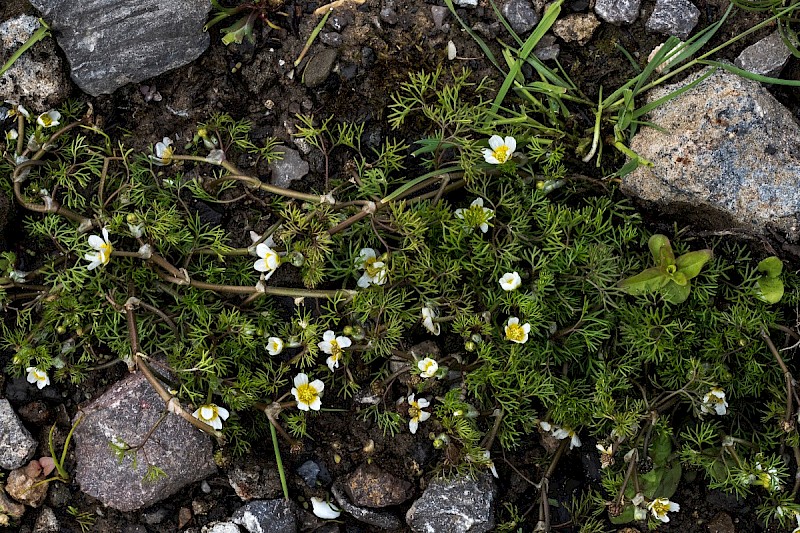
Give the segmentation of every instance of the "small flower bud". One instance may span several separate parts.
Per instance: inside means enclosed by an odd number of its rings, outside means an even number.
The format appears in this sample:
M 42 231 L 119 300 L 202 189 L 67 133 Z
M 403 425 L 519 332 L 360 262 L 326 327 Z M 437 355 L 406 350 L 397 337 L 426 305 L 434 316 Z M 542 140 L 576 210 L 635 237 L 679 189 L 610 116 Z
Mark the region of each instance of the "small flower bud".
M 302 267 L 305 262 L 305 256 L 300 252 L 296 251 L 292 252 L 290 260 L 292 265 L 296 267 Z
M 469 352 L 473 352 L 476 350 L 477 346 L 475 342 L 471 340 L 465 342 L 464 349 Z

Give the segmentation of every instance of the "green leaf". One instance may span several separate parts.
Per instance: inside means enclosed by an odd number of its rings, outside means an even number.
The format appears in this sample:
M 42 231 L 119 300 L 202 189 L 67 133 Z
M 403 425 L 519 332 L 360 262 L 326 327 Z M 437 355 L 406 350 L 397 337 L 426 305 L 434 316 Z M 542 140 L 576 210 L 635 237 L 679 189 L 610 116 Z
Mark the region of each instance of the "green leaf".
M 665 301 L 675 304 L 679 304 L 685 301 L 688 297 L 690 293 L 690 284 L 689 280 L 685 285 L 679 285 L 671 281 L 663 288 L 663 297 Z
M 662 288 L 670 281 L 667 275 L 659 267 L 652 267 L 636 275 L 618 282 L 617 286 L 629 294 L 637 295 L 654 292 Z
M 680 286 L 685 286 L 689 281 L 687 277 L 683 272 L 677 271 L 670 276 L 671 281 Z
M 713 252 L 708 249 L 685 253 L 676 259 L 676 263 L 678 270 L 684 274 L 688 280 L 697 276 L 700 272 L 702 268 L 713 256 Z
M 758 289 L 756 294 L 759 299 L 768 303 L 773 304 L 780 301 L 784 293 L 784 286 L 782 281 L 778 278 L 765 276 L 758 279 L 757 282 Z
M 669 239 L 665 235 L 659 234 L 652 235 L 648 241 L 648 246 L 655 262 L 662 266 L 666 266 L 663 262 L 662 250 L 666 249 L 668 253 L 667 257 L 669 258 L 674 257 L 672 251 Z M 673 264 L 672 261 L 666 264 Z
M 681 465 L 678 461 L 673 467 L 665 471 L 658 489 L 656 493 L 657 497 L 666 498 L 671 498 L 677 490 L 679 483 L 681 479 L 682 471 Z
M 672 445 L 670 437 L 667 433 L 660 433 L 653 441 L 650 447 L 649 454 L 655 466 L 663 466 L 667 461 L 672 451 Z
M 665 469 L 661 467 L 657 467 L 640 476 L 642 494 L 649 499 L 654 499 L 665 473 Z
M 758 263 L 757 268 L 758 271 L 763 273 L 770 278 L 777 278 L 782 272 L 783 263 L 777 256 L 770 256 Z

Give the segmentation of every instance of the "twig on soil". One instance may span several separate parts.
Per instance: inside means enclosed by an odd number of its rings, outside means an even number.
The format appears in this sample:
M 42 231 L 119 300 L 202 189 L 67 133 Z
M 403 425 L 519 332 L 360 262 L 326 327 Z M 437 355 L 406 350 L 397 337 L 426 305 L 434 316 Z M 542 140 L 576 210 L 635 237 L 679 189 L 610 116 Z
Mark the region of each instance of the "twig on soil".
M 331 11 L 348 3 L 352 3 L 357 5 L 361 5 L 367 0 L 335 0 L 335 1 L 320 7 L 315 10 L 313 14 L 318 15 Z

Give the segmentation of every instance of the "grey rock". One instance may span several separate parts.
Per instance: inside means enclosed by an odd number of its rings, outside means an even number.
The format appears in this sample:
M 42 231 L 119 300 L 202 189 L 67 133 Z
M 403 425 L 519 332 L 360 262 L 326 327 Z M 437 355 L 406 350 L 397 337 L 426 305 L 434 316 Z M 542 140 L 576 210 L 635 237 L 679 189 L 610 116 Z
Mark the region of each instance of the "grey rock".
M 307 87 L 312 88 L 319 86 L 326 81 L 332 70 L 338 54 L 336 49 L 326 48 L 310 58 L 303 72 L 303 82 Z
M 33 533 L 58 533 L 60 530 L 60 526 L 57 518 L 53 510 L 48 507 L 43 507 L 34 525 Z
M 354 472 L 349 475 L 344 487 L 347 494 L 354 505 L 365 507 L 378 508 L 401 504 L 413 495 L 413 488 L 410 482 L 401 479 L 383 470 L 373 463 L 361 464 Z
M 0 399 L 0 467 L 7 470 L 12 470 L 20 467 L 25 464 L 32 458 L 37 446 L 37 442 L 32 437 L 28 430 L 23 426 L 7 399 Z
M 454 0 L 454 4 L 459 6 L 462 7 L 476 7 L 479 1 L 475 0 Z
M 614 24 L 630 24 L 636 21 L 638 17 L 641 0 L 597 0 L 594 9 L 596 14 L 605 21 Z
M 235 463 L 227 472 L 229 482 L 238 496 L 244 501 L 276 498 L 281 495 L 282 491 L 277 465 L 268 463 L 260 464 L 251 459 Z
M 161 523 L 170 515 L 170 511 L 164 507 L 158 507 L 158 508 L 146 511 L 142 513 L 141 517 L 141 521 L 147 525 L 155 526 Z
M 32 112 L 37 114 L 45 111 L 65 99 L 69 91 L 69 81 L 64 71 L 63 62 L 56 52 L 54 40 L 47 37 L 25 52 L 0 78 L 0 99 L 13 101 L 23 104 Z M 35 17 L 26 14 L 0 23 L 0 65 L 4 64 L 10 57 L 40 26 L 39 20 Z
M 791 52 L 783 40 L 779 32 L 777 31 L 744 49 L 734 62 L 736 66 L 743 69 L 756 74 L 768 76 L 774 76 L 778 75 L 785 65 L 791 55 Z
M 77 461 L 75 479 L 84 492 L 113 508 L 127 512 L 149 506 L 166 498 L 187 485 L 205 478 L 216 471 L 212 453 L 212 445 L 209 437 L 175 414 L 169 413 L 144 443 L 145 436 L 161 418 L 164 408 L 164 403 L 142 374 L 132 374 L 116 384 L 109 390 L 78 413 L 83 417 L 74 434 L 75 454 Z M 113 437 L 131 445 L 142 445 L 135 466 L 130 456 L 119 462 L 108 446 Z M 160 468 L 166 475 L 152 481 L 144 481 L 149 464 Z
M 292 500 L 275 499 L 273 500 L 262 500 L 250 502 L 236 511 L 231 518 L 232 522 L 242 526 L 250 533 L 294 533 L 298 532 L 297 509 L 296 505 Z
M 230 522 L 214 522 L 204 526 L 202 529 L 202 533 L 241 533 L 241 529 L 235 524 Z
M 46 497 L 48 489 L 48 483 L 42 483 L 46 477 L 38 460 L 33 460 L 24 467 L 18 468 L 9 473 L 5 486 L 6 493 L 19 502 L 28 506 L 36 508 L 40 506 L 44 501 Z
M 557 43 L 556 38 L 554 35 L 548 33 L 543 36 L 534 48 L 533 53 L 539 60 L 543 61 L 556 59 L 560 52 L 560 47 Z
M 657 0 L 653 11 L 645 26 L 648 30 L 665 34 L 675 36 L 681 39 L 686 39 L 694 28 L 699 20 L 699 9 L 692 4 L 689 0 Z
M 137 83 L 193 61 L 209 46 L 209 34 L 203 30 L 210 7 L 210 0 L 173 0 L 169 2 L 158 0 L 85 0 L 78 2 L 70 0 L 32 0 L 31 4 L 42 12 L 44 18 L 49 21 L 58 42 L 71 66 L 71 77 L 80 88 L 91 95 L 108 94 L 128 83 Z
M 479 533 L 490 531 L 494 526 L 494 506 L 495 490 L 493 479 L 487 475 L 476 479 L 460 477 L 449 480 L 433 480 L 420 498 L 411 506 L 406 515 L 406 521 L 413 532 L 444 531 L 451 533 Z
M 442 29 L 445 18 L 449 12 L 447 8 L 443 6 L 431 6 L 431 12 L 434 25 L 436 29 Z
M 318 487 L 318 483 L 327 484 L 331 482 L 331 478 L 330 474 L 325 466 L 309 459 L 299 467 L 297 468 L 297 472 L 303 479 L 307 486 L 314 488 Z
M 396 8 L 396 4 L 395 0 L 383 0 L 381 9 L 379 15 L 381 20 L 386 23 L 392 25 L 396 24 L 398 21 L 398 16 Z
M 567 42 L 572 42 L 576 41 L 581 45 L 585 45 L 591 38 L 594 32 L 600 24 L 596 17 L 590 13 L 585 14 L 571 14 L 556 21 L 553 27 L 553 33 L 560 38 Z
M 800 128 L 792 115 L 759 84 L 720 69 L 696 87 L 651 112 L 647 119 L 669 133 L 663 133 L 653 128 L 643 128 L 632 140 L 630 149 L 654 163 L 653 167 L 641 166 L 622 180 L 623 191 L 656 204 L 666 214 L 678 214 L 705 227 L 721 228 L 744 228 L 759 234 L 766 234 L 769 227 L 782 232 L 793 242 L 800 240 L 800 186 Z M 649 96 L 651 101 L 677 89 L 680 85 L 662 87 Z M 706 70 L 684 81 L 689 83 Z
M 509 0 L 501 7 L 501 12 L 515 32 L 523 34 L 530 31 L 538 24 L 540 17 L 531 2 L 527 0 Z
M 338 481 L 331 486 L 331 492 L 340 508 L 358 520 L 379 529 L 386 530 L 391 530 L 398 529 L 401 525 L 400 520 L 392 514 L 387 512 L 379 512 L 353 505 L 349 500 L 345 492 L 345 489 Z
M 340 47 L 343 43 L 343 39 L 342 35 L 336 32 L 320 32 L 320 41 L 324 44 L 335 48 Z
M 341 32 L 349 25 L 354 21 L 354 17 L 352 13 L 348 11 L 340 11 L 338 12 L 334 11 L 329 18 L 327 22 L 327 25 L 337 32 Z
M 270 164 L 271 176 L 270 181 L 272 185 L 287 188 L 290 186 L 292 181 L 298 180 L 305 176 L 309 171 L 309 164 L 302 159 L 298 151 L 285 147 L 280 147 L 278 150 L 283 153 L 282 159 L 277 160 Z

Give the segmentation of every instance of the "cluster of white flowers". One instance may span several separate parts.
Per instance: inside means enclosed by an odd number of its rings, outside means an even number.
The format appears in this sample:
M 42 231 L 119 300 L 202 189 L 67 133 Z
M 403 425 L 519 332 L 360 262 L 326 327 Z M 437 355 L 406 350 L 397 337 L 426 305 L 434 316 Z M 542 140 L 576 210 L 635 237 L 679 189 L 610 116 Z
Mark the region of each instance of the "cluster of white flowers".
M 648 510 L 656 520 L 666 523 L 670 521 L 668 514 L 670 512 L 676 512 L 680 511 L 680 505 L 665 498 L 657 498 L 644 505 L 645 500 L 643 495 L 640 493 L 633 498 L 632 502 L 634 505 L 634 520 L 646 520 Z
M 323 341 L 319 342 L 318 346 L 321 351 L 329 355 L 326 362 L 331 372 L 334 372 L 339 366 L 339 362 L 343 355 L 343 349 L 352 346 L 352 340 L 346 336 L 336 336 L 335 332 L 331 330 L 327 330 L 323 335 Z
M 539 425 L 545 432 L 550 432 L 553 437 L 559 440 L 564 440 L 568 438 L 570 439 L 570 449 L 581 446 L 582 442 L 575 431 L 569 428 L 558 426 L 545 421 L 540 421 Z
M 388 281 L 387 266 L 385 261 L 378 258 L 375 250 L 371 248 L 362 248 L 355 262 L 355 267 L 364 270 L 357 283 L 358 287 L 362 288 L 366 288 L 372 285 L 383 285 Z

